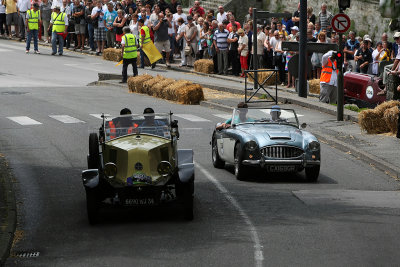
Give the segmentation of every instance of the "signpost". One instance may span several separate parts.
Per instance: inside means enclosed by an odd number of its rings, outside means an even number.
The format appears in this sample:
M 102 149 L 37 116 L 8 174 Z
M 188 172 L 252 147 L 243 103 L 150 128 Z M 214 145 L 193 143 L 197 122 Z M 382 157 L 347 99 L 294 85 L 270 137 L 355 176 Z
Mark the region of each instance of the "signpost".
M 339 34 L 339 47 L 338 54 L 341 55 L 340 60 L 337 65 L 339 73 L 338 74 L 338 78 L 337 107 L 337 121 L 343 121 L 344 104 L 343 71 L 343 42 L 342 37 L 343 39 L 343 33 L 349 30 L 351 23 L 350 18 L 345 14 L 343 12 L 342 8 L 340 8 L 340 13 L 335 15 L 332 19 L 331 24 L 332 28 Z

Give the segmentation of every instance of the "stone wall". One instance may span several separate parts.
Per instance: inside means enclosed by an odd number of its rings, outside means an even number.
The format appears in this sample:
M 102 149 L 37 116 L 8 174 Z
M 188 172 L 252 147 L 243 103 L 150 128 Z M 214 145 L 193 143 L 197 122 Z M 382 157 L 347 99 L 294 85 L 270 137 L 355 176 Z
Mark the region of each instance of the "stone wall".
M 351 0 L 351 8 L 346 9 L 345 13 L 351 18 L 351 26 L 350 30 L 356 31 L 357 35 L 362 36 L 365 34 L 369 34 L 371 38 L 375 41 L 379 40 L 382 33 L 387 32 L 391 37 L 394 32 L 390 32 L 388 24 L 389 26 L 390 19 L 383 18 L 378 10 L 379 1 L 367 0 Z M 239 19 L 238 20 L 242 23 L 245 15 L 247 14 L 249 6 L 253 6 L 261 10 L 275 12 L 282 12 L 287 11 L 292 13 L 297 10 L 298 0 L 285 0 L 281 1 L 265 0 L 233 0 L 225 5 L 225 11 L 230 10 L 234 12 Z M 320 7 L 323 2 L 327 3 L 328 9 L 333 15 L 337 14 L 339 10 L 337 5 L 337 1 L 311 0 L 307 1 L 308 7 L 312 7 L 315 11 L 313 13 L 317 16 L 320 10 Z

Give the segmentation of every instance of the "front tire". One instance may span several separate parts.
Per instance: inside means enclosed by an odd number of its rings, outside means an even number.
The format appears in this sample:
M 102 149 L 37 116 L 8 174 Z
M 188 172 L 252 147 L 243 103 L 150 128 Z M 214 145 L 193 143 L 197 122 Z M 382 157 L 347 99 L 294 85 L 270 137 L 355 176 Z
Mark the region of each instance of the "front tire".
M 320 169 L 320 165 L 315 165 L 317 166 L 307 167 L 305 169 L 306 178 L 308 182 L 316 182 L 318 180 Z
M 97 195 L 97 191 L 94 189 L 86 189 L 86 196 L 87 208 L 87 212 L 89 224 L 94 225 L 98 223 L 99 221 L 99 204 Z
M 245 180 L 245 176 L 246 168 L 241 162 L 242 162 L 242 151 L 240 143 L 237 143 L 235 146 L 234 168 L 234 173 L 237 179 L 237 180 L 241 181 Z
M 97 133 L 90 133 L 89 138 L 89 146 L 88 165 L 88 169 L 99 169 L 100 164 L 99 147 L 99 142 Z
M 218 152 L 217 139 L 215 138 L 213 138 L 212 143 L 212 158 L 213 166 L 216 168 L 224 168 L 225 164 L 225 163 L 220 157 Z

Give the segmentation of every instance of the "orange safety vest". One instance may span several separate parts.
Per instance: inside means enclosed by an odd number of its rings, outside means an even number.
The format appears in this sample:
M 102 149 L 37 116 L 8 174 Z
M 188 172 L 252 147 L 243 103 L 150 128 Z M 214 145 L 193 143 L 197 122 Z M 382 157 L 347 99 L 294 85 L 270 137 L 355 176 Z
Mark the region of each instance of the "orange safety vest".
M 329 83 L 331 78 L 333 67 L 332 61 L 329 58 L 328 60 L 328 64 L 324 66 L 323 67 L 321 72 L 320 81 L 320 82 Z M 334 65 L 335 69 L 337 74 L 338 74 L 337 64 L 335 60 Z
M 108 124 L 109 122 L 110 134 L 110 139 L 113 139 L 117 137 L 116 134 L 117 136 L 117 131 L 113 121 L 109 121 Z M 130 134 L 133 132 L 133 127 L 129 127 L 127 133 Z M 138 126 L 138 124 L 134 123 L 134 128 L 137 128 Z

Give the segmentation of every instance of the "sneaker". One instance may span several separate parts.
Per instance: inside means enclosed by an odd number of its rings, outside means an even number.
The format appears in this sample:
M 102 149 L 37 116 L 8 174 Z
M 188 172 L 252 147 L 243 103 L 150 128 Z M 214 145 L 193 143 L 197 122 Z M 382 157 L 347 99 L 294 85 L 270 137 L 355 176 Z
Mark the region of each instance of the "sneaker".
M 35 50 L 34 53 L 36 54 L 40 54 L 40 51 L 39 50 Z
M 62 56 L 63 54 L 64 53 L 59 53 L 59 56 Z
M 52 52 L 51 55 L 56 55 L 56 53 L 54 52 Z
M 24 53 L 28 54 L 29 52 L 29 50 L 25 50 L 27 51 Z

